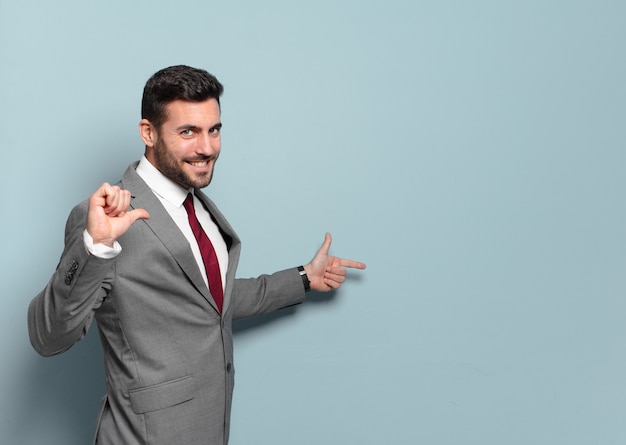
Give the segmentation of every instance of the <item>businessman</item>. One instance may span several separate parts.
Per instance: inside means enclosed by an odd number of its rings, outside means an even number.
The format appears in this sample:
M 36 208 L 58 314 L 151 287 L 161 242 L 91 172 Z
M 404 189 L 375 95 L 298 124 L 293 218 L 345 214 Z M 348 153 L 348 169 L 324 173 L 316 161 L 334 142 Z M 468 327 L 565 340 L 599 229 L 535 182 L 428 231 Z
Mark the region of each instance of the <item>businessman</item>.
M 102 402 L 95 439 L 98 445 L 160 444 L 227 444 L 234 382 L 232 320 L 267 312 L 302 302 L 307 290 L 328 291 L 339 288 L 345 280 L 346 268 L 365 269 L 365 264 L 328 255 L 332 237 L 328 234 L 309 264 L 250 279 L 235 278 L 242 243 L 216 205 L 200 190 L 209 184 L 221 149 L 220 97 L 224 89 L 216 78 L 206 71 L 186 66 L 173 66 L 156 72 L 145 84 L 139 133 L 145 145 L 144 157 L 129 166 L 118 185 L 104 184 L 70 212 L 65 229 L 65 247 L 57 267 L 46 287 L 31 301 L 28 311 L 29 338 L 36 352 L 46 356 L 62 353 L 85 335 L 94 318 L 98 326 L 105 360 L 106 394 Z

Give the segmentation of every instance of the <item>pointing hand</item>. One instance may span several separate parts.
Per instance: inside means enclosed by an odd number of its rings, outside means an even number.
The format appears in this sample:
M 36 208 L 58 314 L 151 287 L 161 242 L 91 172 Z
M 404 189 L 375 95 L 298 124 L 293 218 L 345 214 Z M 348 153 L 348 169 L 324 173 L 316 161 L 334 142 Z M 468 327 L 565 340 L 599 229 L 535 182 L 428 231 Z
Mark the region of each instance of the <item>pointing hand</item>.
M 326 233 L 324 242 L 311 262 L 304 267 L 310 282 L 311 289 L 318 291 L 328 291 L 339 288 L 346 278 L 346 268 L 365 269 L 366 265 L 360 262 L 340 258 L 329 255 L 329 249 L 332 242 L 331 234 Z
M 102 244 L 112 247 L 115 241 L 126 232 L 133 223 L 139 219 L 148 219 L 149 215 L 147 211 L 143 209 L 135 209 L 129 211 L 130 197 L 130 191 L 121 189 L 117 186 L 112 186 L 107 183 L 103 183 L 89 199 L 88 213 L 87 218 L 87 230 L 93 239 L 94 244 Z

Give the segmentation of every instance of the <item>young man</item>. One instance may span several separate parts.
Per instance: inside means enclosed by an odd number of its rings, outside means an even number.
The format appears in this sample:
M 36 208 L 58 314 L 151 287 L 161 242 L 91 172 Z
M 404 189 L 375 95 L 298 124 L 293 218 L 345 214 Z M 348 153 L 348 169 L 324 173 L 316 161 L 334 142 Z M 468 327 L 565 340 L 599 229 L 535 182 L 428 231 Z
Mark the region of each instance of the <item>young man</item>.
M 221 148 L 220 96 L 224 87 L 208 72 L 185 66 L 172 66 L 153 74 L 144 88 L 140 134 L 145 144 L 144 158 L 129 166 L 118 185 L 102 184 L 88 200 L 74 207 L 67 221 L 64 250 L 56 270 L 45 289 L 30 302 L 28 315 L 30 341 L 39 354 L 48 356 L 64 352 L 84 336 L 95 317 L 104 350 L 107 393 L 103 401 L 96 436 L 97 444 L 227 444 L 234 377 L 231 320 L 267 312 L 303 301 L 306 290 L 327 291 L 338 288 L 345 280 L 346 267 L 364 269 L 365 264 L 328 255 L 331 239 L 329 233 L 310 264 L 251 279 L 235 279 L 241 241 L 212 201 L 198 189 L 208 186 Z

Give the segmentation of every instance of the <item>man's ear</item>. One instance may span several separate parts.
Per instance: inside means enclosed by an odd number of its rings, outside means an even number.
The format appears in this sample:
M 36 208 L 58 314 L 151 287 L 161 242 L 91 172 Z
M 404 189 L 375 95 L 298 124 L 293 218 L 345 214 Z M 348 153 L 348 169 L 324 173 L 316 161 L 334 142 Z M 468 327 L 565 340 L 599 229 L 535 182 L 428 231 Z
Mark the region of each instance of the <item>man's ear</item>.
M 156 144 L 157 138 L 157 133 L 155 128 L 150 121 L 146 119 L 142 119 L 139 124 L 139 128 L 140 136 L 146 146 L 152 148 Z

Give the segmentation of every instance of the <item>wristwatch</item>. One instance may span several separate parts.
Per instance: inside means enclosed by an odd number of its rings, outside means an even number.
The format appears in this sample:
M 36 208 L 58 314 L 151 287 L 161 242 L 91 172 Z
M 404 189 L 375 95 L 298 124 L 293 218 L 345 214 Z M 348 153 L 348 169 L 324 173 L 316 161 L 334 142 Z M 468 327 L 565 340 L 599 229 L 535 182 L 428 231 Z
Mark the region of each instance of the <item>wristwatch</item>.
M 307 274 L 303 266 L 298 266 L 298 270 L 302 280 L 305 289 L 305 293 L 311 290 L 310 286 L 310 282 L 308 278 Z

